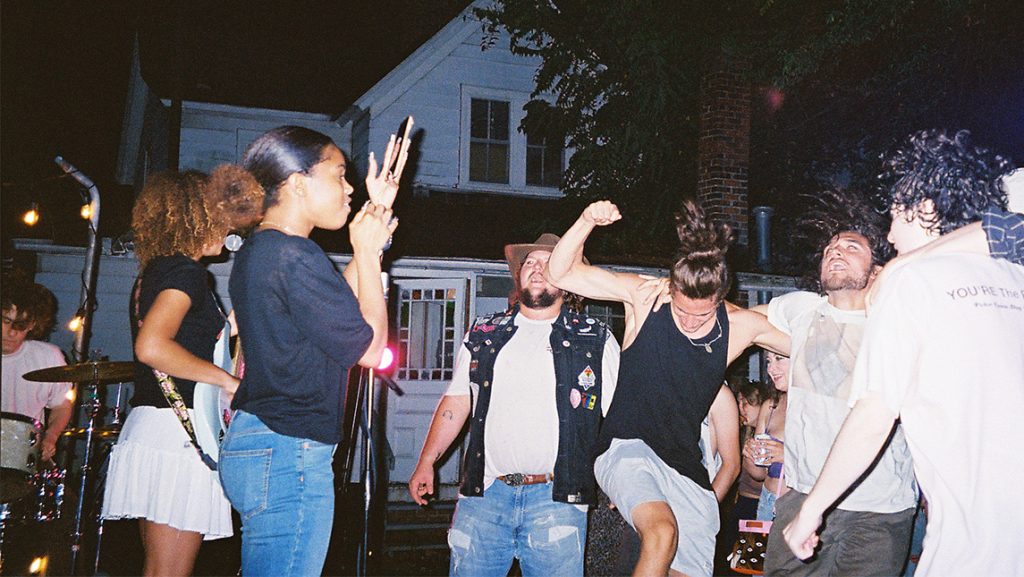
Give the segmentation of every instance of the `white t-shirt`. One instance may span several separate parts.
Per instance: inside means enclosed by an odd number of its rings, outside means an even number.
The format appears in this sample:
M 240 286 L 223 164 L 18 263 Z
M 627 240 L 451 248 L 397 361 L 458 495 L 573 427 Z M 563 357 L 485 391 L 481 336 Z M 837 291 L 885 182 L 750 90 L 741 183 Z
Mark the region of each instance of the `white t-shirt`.
M 792 292 L 773 299 L 768 306 L 768 321 L 791 336 L 790 384 L 785 427 L 784 464 L 786 485 L 806 494 L 810 492 L 822 469 L 827 456 L 848 413 L 853 371 L 861 342 L 866 316 L 864 311 L 841 310 L 828 303 L 827 297 L 807 292 Z M 839 502 L 838 508 L 848 511 L 894 513 L 914 507 L 917 501 L 917 491 L 910 454 L 903 431 L 898 426 L 890 443 L 870 474 L 849 495 Z
M 901 418 L 913 456 L 916 473 L 930 505 L 923 555 L 917 570 L 919 575 L 1024 575 L 1024 560 L 1022 556 L 1024 503 L 1014 491 L 1024 477 L 1024 453 L 1020 448 L 1020 417 L 1024 402 L 1024 267 L 986 256 L 957 254 L 923 258 L 893 272 L 872 308 L 854 378 L 853 402 L 866 390 L 879 392 L 887 406 Z
M 56 346 L 42 341 L 26 340 L 15 353 L 2 355 L 2 395 L 0 395 L 0 406 L 4 412 L 11 412 L 31 417 L 43 423 L 44 419 L 44 409 L 56 407 L 64 402 L 71 387 L 71 383 L 45 383 L 28 381 L 22 378 L 23 374 L 39 369 L 65 365 L 66 361 L 60 349 Z
M 497 355 L 484 434 L 485 450 L 484 483 L 487 488 L 497 476 L 515 473 L 537 474 L 553 472 L 557 454 L 559 432 L 555 393 L 556 388 L 553 357 L 550 347 L 551 324 L 557 319 L 531 320 L 518 313 L 514 320 L 518 330 Z M 620 347 L 609 331 L 602 357 L 602 392 L 600 403 L 601 414 L 606 414 L 614 394 L 618 372 Z M 478 385 L 469 381 L 470 351 L 463 345 L 456 356 L 453 380 L 445 395 L 469 395 L 472 388 L 474 403 L 478 396 Z M 582 402 L 577 410 L 590 410 Z

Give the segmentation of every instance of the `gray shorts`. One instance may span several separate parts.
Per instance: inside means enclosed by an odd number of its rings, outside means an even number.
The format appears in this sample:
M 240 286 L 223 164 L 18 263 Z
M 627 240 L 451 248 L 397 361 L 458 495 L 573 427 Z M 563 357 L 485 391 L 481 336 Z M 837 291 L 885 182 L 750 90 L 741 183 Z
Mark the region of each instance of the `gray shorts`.
M 644 441 L 637 439 L 614 439 L 608 450 L 596 459 L 595 468 L 597 482 L 628 523 L 635 528 L 631 513 L 637 505 L 650 502 L 666 502 L 675 516 L 678 533 L 678 544 L 675 556 L 671 564 L 672 569 L 694 577 L 712 575 L 716 535 L 719 529 L 719 517 L 718 504 L 714 493 L 701 487 L 664 463 Z

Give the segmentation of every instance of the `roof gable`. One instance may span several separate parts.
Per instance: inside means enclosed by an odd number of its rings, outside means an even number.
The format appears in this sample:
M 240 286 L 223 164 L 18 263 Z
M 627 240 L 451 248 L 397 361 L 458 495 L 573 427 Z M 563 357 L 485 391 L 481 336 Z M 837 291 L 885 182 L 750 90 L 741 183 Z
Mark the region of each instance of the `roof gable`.
M 367 111 L 384 109 L 394 102 L 446 58 L 474 32 L 480 32 L 482 25 L 473 10 L 486 6 L 486 1 L 476 0 L 386 75 L 353 103 L 347 110 L 337 117 L 336 122 L 342 126 L 354 121 Z

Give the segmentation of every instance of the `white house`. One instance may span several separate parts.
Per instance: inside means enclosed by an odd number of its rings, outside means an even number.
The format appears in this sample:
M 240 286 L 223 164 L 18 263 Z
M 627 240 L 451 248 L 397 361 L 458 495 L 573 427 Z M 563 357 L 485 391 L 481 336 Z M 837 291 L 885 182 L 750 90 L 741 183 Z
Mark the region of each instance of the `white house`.
M 181 103 L 178 168 L 208 171 L 223 162 L 238 162 L 249 143 L 263 131 L 284 124 L 302 125 L 330 135 L 350 156 L 358 173 L 364 172 L 369 150 L 380 151 L 407 115 L 415 116 L 415 166 L 410 166 L 413 194 L 557 198 L 567 153 L 561 146 L 522 133 L 518 130 L 540 60 L 511 54 L 507 35 L 481 50 L 482 26 L 471 13 L 475 3 L 441 29 L 338 116 L 252 108 L 188 101 Z M 504 309 L 512 284 L 504 261 L 471 259 L 458 255 L 435 253 L 425 257 L 400 256 L 391 264 L 392 340 L 399 350 L 395 379 L 407 395 L 393 398 L 388 407 L 387 434 L 395 459 L 390 481 L 397 486 L 392 498 L 406 498 L 403 486 L 413 470 L 434 409 L 451 376 L 454 352 L 473 317 Z M 166 167 L 168 103 L 153 97 L 139 75 L 134 74 L 126 110 L 118 174 L 123 183 L 140 185 L 149 172 Z M 133 255 L 106 255 L 100 262 L 99 308 L 96 313 L 91 347 L 118 361 L 132 358 L 128 328 L 128 298 L 136 264 Z M 76 311 L 83 254 L 77 250 L 22 242 L 19 248 L 38 252 L 37 280 L 56 292 L 63 317 L 70 317 Z M 790 280 L 760 275 L 741 276 L 741 288 L 753 295 L 759 290 L 782 292 L 793 289 Z M 440 470 L 444 496 L 452 496 L 459 475 L 457 458 L 453 458 Z M 231 262 L 211 264 L 220 297 L 230 306 L 226 288 Z M 590 311 L 621 327 L 621 313 L 608 306 L 593 306 Z M 54 341 L 69 350 L 71 334 L 58 332 Z M 660 273 L 649 268 L 613 267 L 620 270 Z M 335 261 L 343 265 L 349 257 L 335 254 Z M 448 227 L 437 234 L 459 234 Z

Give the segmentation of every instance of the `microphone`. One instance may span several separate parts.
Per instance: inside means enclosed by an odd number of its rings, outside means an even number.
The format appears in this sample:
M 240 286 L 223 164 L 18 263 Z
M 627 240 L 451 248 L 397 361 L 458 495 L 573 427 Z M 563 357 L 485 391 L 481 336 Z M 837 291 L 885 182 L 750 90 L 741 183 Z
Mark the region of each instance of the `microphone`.
M 229 251 L 233 252 L 237 252 L 243 245 L 244 241 L 240 235 L 234 233 L 226 235 L 224 242 L 224 247 Z

